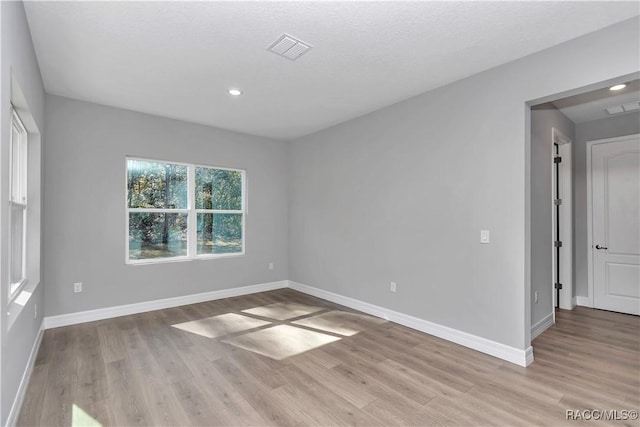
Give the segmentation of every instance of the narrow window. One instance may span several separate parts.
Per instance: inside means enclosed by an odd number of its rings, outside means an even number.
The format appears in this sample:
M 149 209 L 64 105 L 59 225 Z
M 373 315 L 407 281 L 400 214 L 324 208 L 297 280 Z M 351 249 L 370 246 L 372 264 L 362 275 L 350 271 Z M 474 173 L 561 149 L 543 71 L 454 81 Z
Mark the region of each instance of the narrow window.
M 23 123 L 15 110 L 11 107 L 10 166 L 10 198 L 9 202 L 10 208 L 10 229 L 9 274 L 10 278 L 9 297 L 11 301 L 26 283 L 26 265 L 27 199 L 27 143 L 28 135 Z

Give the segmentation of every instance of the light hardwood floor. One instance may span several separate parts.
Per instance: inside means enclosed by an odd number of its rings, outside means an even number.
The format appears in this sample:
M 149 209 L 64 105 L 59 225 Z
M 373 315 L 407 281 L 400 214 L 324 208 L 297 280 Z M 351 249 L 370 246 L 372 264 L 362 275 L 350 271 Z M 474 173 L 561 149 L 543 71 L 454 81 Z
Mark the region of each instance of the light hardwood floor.
M 290 290 L 279 290 L 49 330 L 45 333 L 19 419 L 19 425 L 208 425 L 354 425 L 377 426 L 406 425 L 606 425 L 604 421 L 566 421 L 566 409 L 637 409 L 640 405 L 640 317 L 583 308 L 557 312 L 557 324 L 533 341 L 535 362 L 527 369 L 407 328 L 356 313 L 352 310 Z M 616 421 L 615 425 L 638 425 L 638 421 Z

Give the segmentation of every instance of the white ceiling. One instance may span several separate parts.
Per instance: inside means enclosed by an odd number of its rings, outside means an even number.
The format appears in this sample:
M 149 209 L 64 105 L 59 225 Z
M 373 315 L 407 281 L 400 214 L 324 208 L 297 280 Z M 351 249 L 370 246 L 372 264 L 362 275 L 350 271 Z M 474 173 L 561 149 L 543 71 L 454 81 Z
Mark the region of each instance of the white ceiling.
M 605 88 L 554 101 L 553 105 L 572 121 L 577 124 L 609 117 L 612 117 L 604 110 L 607 108 L 640 101 L 640 80 L 634 80 L 627 83 L 626 87 L 619 91 L 610 91 L 609 88 Z M 637 110 L 633 113 L 638 114 Z
M 465 77 L 638 15 L 638 2 L 535 2 L 208 2 L 25 2 L 25 7 L 45 85 L 48 93 L 279 139 L 292 139 L 336 124 Z M 294 62 L 265 50 L 284 32 L 311 44 L 314 48 Z M 244 90 L 242 97 L 232 98 L 226 91 L 232 86 Z

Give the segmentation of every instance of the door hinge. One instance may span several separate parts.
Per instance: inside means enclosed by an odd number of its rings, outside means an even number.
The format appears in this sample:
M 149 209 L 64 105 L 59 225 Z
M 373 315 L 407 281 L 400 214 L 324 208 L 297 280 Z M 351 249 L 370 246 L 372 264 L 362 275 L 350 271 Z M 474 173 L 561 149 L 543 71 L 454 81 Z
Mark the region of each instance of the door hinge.
M 555 199 L 554 202 L 555 205 L 557 206 L 562 205 L 562 199 Z
M 561 247 L 562 247 L 562 241 L 555 241 L 554 243 L 554 247 L 558 248 Z
M 554 285 L 555 289 L 561 289 L 559 290 L 563 289 L 563 285 L 560 283 L 555 283 Z
M 559 156 L 555 156 L 557 157 L 554 157 L 554 163 L 560 163 L 562 160 L 563 159 Z

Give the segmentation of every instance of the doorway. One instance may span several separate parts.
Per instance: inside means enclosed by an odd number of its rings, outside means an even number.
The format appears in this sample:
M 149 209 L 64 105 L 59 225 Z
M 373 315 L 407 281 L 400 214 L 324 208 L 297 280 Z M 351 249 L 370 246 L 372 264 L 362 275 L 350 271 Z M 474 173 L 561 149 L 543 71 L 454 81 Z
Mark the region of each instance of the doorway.
M 531 103 L 530 169 L 530 214 L 531 232 L 529 251 L 531 294 L 530 299 L 531 335 L 532 339 L 554 324 L 557 309 L 573 310 L 576 305 L 593 307 L 593 288 L 588 283 L 588 260 L 592 246 L 587 237 L 587 175 L 587 142 L 640 133 L 640 82 L 635 75 L 604 82 L 583 92 L 565 97 L 547 97 Z M 637 278 L 628 267 L 623 274 Z M 635 287 L 625 292 L 635 295 Z M 613 90 L 613 86 L 625 86 L 620 90 Z M 560 157 L 559 163 L 555 163 L 555 157 Z
M 552 285 L 553 307 L 571 310 L 575 306 L 572 292 L 573 272 L 572 250 L 573 244 L 573 219 L 572 202 L 573 198 L 572 181 L 572 140 L 558 129 L 553 126 L 552 131 L 553 154 L 552 159 L 552 211 L 553 242 L 552 255 Z
M 588 224 L 589 260 L 588 279 L 589 295 L 593 295 L 592 307 L 629 314 L 640 315 L 640 135 L 636 135 L 592 141 L 587 143 Z

